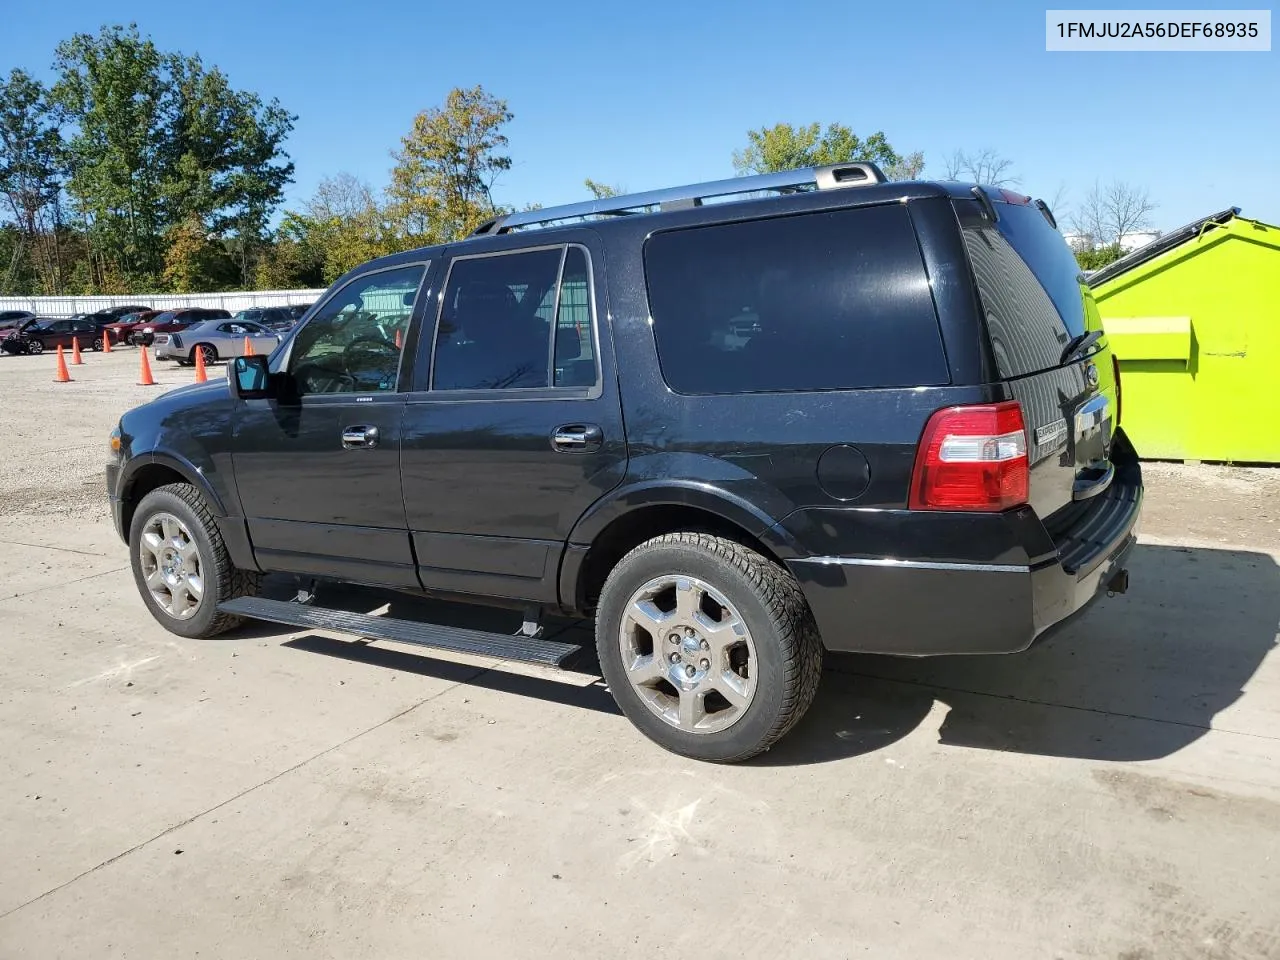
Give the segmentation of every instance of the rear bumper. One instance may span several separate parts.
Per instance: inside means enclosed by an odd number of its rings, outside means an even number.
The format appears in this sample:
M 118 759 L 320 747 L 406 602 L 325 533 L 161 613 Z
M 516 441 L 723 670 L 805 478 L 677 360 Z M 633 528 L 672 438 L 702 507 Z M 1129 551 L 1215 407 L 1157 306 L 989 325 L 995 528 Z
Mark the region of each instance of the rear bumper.
M 828 650 L 914 656 L 1019 652 L 1085 609 L 1126 567 L 1135 542 L 1142 498 L 1141 474 L 1135 459 L 1086 523 L 1074 529 L 1075 536 L 1052 537 L 1027 508 L 985 518 L 986 535 L 974 518 L 951 514 L 911 515 L 912 541 L 954 545 L 961 538 L 977 537 L 1002 546 L 998 559 L 973 562 L 951 558 L 942 561 L 862 556 L 825 556 L 790 559 L 786 563 L 799 580 Z M 1022 548 L 1010 547 L 1010 540 L 1024 540 Z

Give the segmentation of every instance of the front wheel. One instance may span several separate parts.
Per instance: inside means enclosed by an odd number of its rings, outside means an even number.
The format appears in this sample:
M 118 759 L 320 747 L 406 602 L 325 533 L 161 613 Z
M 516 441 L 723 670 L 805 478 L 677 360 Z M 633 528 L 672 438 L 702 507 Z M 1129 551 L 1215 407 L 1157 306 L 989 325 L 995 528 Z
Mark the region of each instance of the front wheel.
M 655 538 L 630 551 L 611 572 L 601 593 L 597 613 L 597 650 L 604 677 L 621 710 L 644 734 L 667 750 L 698 759 L 721 762 L 742 761 L 769 749 L 800 720 L 813 701 L 821 675 L 823 652 L 816 625 L 795 579 L 785 570 L 749 547 L 705 533 L 681 532 Z
M 256 594 L 260 574 L 235 568 L 215 522 L 197 488 L 186 483 L 162 486 L 144 496 L 131 521 L 129 541 L 135 583 L 154 618 L 170 632 L 189 638 L 208 638 L 236 626 L 241 619 L 217 612 L 217 604 L 234 597 Z
M 32 355 L 39 355 L 43 353 L 44 347 L 42 341 L 36 339 L 29 341 L 27 348 L 28 353 Z

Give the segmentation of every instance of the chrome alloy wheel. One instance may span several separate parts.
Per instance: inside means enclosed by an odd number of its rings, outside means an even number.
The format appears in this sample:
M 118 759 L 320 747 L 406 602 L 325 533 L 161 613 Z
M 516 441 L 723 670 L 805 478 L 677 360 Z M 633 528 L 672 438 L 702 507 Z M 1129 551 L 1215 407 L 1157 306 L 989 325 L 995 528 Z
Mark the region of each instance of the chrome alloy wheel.
M 174 619 L 185 620 L 194 616 L 202 603 L 205 586 L 201 559 L 197 545 L 187 527 L 173 515 L 168 513 L 157 513 L 148 519 L 140 537 L 138 549 L 145 583 L 157 605 Z
M 682 731 L 697 734 L 715 733 L 731 726 L 744 716 L 755 695 L 757 660 L 752 638 L 740 614 L 717 589 L 699 579 L 671 574 L 651 580 L 634 593 L 624 610 L 619 637 L 623 665 L 634 691 L 656 716 Z

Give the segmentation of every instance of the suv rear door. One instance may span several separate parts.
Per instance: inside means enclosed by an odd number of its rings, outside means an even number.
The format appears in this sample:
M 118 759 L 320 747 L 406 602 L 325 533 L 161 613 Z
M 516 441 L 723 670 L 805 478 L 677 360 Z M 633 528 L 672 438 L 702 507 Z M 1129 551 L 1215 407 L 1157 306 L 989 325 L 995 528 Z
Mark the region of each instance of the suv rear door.
M 1030 503 L 1041 519 L 1105 492 L 1114 477 L 1111 456 L 1116 410 L 1116 386 L 1110 350 L 1104 338 L 1082 342 L 1088 332 L 1100 330 L 1095 304 L 1070 248 L 1044 212 L 1019 195 L 995 191 L 986 195 L 991 205 L 966 200 L 955 203 L 979 294 L 998 376 L 1020 403 L 1026 427 L 1030 465 Z
M 418 379 L 406 405 L 402 452 L 406 512 L 423 586 L 439 592 L 482 595 L 546 603 L 557 603 L 560 557 L 573 525 L 592 503 L 622 480 L 628 456 L 607 327 L 602 264 L 593 233 L 575 231 L 568 243 L 452 257 L 436 316 L 427 317 L 419 343 Z

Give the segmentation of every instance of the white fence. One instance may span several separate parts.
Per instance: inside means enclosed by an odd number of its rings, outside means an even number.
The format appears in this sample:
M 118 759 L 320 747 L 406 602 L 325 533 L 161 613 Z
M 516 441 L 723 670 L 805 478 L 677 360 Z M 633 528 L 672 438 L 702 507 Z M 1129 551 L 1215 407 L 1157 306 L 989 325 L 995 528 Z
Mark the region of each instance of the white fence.
M 115 306 L 142 305 L 161 310 L 167 310 L 191 307 L 221 308 L 233 313 L 252 307 L 284 306 L 315 302 L 325 291 L 321 289 L 296 290 L 231 292 L 189 294 L 40 297 L 0 296 L 0 310 L 28 310 L 41 316 L 64 317 L 79 313 L 88 313 Z

